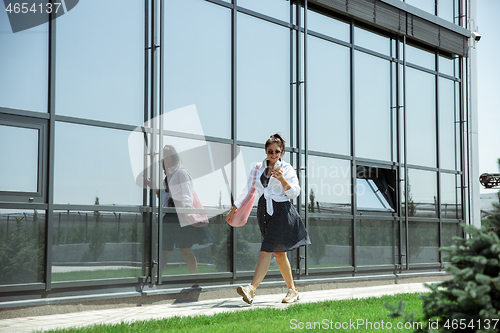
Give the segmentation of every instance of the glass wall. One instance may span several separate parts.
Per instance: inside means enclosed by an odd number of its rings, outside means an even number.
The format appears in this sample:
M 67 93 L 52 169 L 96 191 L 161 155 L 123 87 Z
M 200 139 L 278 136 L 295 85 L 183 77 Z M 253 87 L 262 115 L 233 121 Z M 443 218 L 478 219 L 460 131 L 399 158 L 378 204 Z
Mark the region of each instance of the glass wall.
M 46 238 L 45 234 L 46 226 L 46 220 L 45 211 L 35 210 L 11 209 L 0 209 L 0 285 L 36 283 L 45 281 L 45 250 Z
M 0 92 L 0 108 L 5 108 L 34 111 L 46 113 L 48 102 L 48 74 L 49 70 L 48 55 L 49 46 L 48 25 L 47 23 L 13 34 L 10 26 L 7 11 L 0 10 L 0 45 L 2 45 L 0 52 Z
M 346 155 L 350 155 L 350 71 L 350 54 L 349 48 L 315 37 L 309 37 L 308 42 L 307 72 L 308 76 L 307 86 L 308 90 L 307 108 L 308 114 L 308 147 L 312 150 Z
M 144 240 L 146 225 L 143 221 L 142 214 L 121 212 L 107 212 L 99 210 L 99 202 L 96 198 L 95 211 L 76 211 L 72 210 L 54 211 L 52 218 L 53 227 L 52 263 L 52 281 L 56 282 L 61 281 L 88 280 L 144 276 L 143 268 L 145 262 L 144 258 L 146 251 Z
M 397 263 L 397 259 L 399 239 L 399 231 L 398 224 L 394 221 L 382 221 L 367 219 L 360 219 L 356 225 L 356 256 L 357 264 L 362 266 L 383 265 L 394 265 Z
M 165 20 L 165 30 L 164 43 L 169 47 L 162 53 L 164 64 L 164 84 L 163 91 L 164 113 L 191 105 L 195 105 L 205 135 L 229 138 L 231 134 L 231 11 L 221 6 L 215 6 L 205 1 L 199 0 L 167 1 L 163 7 Z
M 279 133 L 290 139 L 290 86 L 291 82 L 290 71 L 290 29 L 244 14 L 239 14 L 237 18 L 238 25 L 237 62 L 237 126 L 238 140 L 249 141 L 263 143 L 274 133 Z
M 437 167 L 437 136 L 436 109 L 436 94 L 435 75 L 412 68 L 407 68 L 406 73 L 406 102 L 407 154 L 407 160 L 408 164 L 420 165 L 424 166 L 433 167 Z
M 224 217 L 247 182 L 255 165 L 265 159 L 264 142 L 275 132 L 287 139 L 285 160 L 298 172 L 302 196 L 293 200 L 308 230 L 312 244 L 289 254 L 295 274 L 316 276 L 380 270 L 418 269 L 420 264 L 440 266 L 439 247 L 449 245 L 463 219 L 463 161 L 460 128 L 461 90 L 460 58 L 373 28 L 352 18 L 339 17 L 311 4 L 306 28 L 298 27 L 294 4 L 287 0 L 237 1 L 163 1 L 161 11 L 140 1 L 124 9 L 111 1 L 97 14 L 88 3 L 81 3 L 53 26 L 54 57 L 49 59 L 48 23 L 27 33 L 9 34 L 5 23 L 0 23 L 1 63 L 32 62 L 13 76 L 10 67 L 0 66 L 7 75 L 0 78 L 0 154 L 8 162 L 0 165 L 0 192 L 0 290 L 14 284 L 45 283 L 47 288 L 93 288 L 114 278 L 118 286 L 150 282 L 164 289 L 216 283 L 227 284 L 251 276 L 257 263 L 262 238 L 254 208 L 244 228 L 230 228 Z M 436 3 L 432 1 L 406 2 L 450 20 L 455 19 L 456 1 Z M 34 209 L 25 209 L 31 193 L 37 194 Z M 13 109 L 21 109 L 20 123 L 11 120 Z M 271 275 L 278 275 L 276 261 L 271 262 Z M 377 175 L 360 175 L 364 170 L 377 170 Z M 152 48 L 151 36 L 162 43 Z M 298 256 L 307 258 L 298 265 Z M 199 220 L 183 225 L 190 218 Z
M 382 160 L 391 161 L 393 156 L 392 148 L 393 130 L 391 100 L 391 73 L 390 62 L 386 60 L 360 52 L 355 52 L 354 58 L 355 64 L 355 88 L 354 92 L 355 98 L 355 123 L 356 143 L 355 148 L 356 156 L 361 157 Z
M 96 10 L 94 1 L 81 2 L 68 15 L 64 15 L 57 19 L 56 46 L 56 114 L 81 118 L 136 125 L 143 124 L 144 96 L 144 56 L 145 2 L 135 1 L 127 6 L 121 6 L 122 2 L 118 0 L 111 0 L 99 4 L 99 10 Z
M 439 227 L 438 223 L 413 221 L 408 223 L 408 241 L 407 241 L 409 253 L 409 264 L 430 263 L 434 263 L 439 261 L 439 253 L 438 249 L 439 245 Z
M 325 268 L 353 266 L 352 239 L 352 220 L 347 220 L 335 219 L 324 217 L 310 217 L 308 221 L 308 230 L 311 242 L 311 245 L 307 247 L 307 254 L 310 259 L 309 268 Z
M 40 131 L 35 128 L 26 128 L 15 126 L 0 125 L 0 156 L 3 156 L 4 161 L 9 161 L 9 163 L 0 163 L 0 174 L 4 175 L 0 181 L 0 191 L 31 192 L 37 192 L 38 188 L 39 152 Z M 23 155 L 18 153 L 23 151 Z M 12 138 L 18 138 L 13 141 Z
M 74 124 L 60 122 L 56 124 L 55 134 L 54 185 L 54 202 L 58 204 L 78 204 L 93 205 L 97 199 L 101 205 L 141 205 L 143 201 L 141 187 L 137 186 L 133 175 L 127 143 L 130 132 L 121 130 Z
M 401 0 L 408 4 L 417 8 L 425 11 L 433 15 L 436 15 L 448 21 L 456 24 L 460 24 L 460 16 L 459 12 L 460 0 Z

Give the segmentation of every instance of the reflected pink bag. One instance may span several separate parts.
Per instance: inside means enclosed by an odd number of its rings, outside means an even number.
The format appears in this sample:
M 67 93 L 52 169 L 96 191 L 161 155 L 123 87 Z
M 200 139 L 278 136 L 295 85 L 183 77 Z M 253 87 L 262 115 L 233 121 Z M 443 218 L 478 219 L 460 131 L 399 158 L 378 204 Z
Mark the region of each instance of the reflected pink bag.
M 232 220 L 228 224 L 234 227 L 238 227 L 242 226 L 246 224 L 249 216 L 254 204 L 256 190 L 254 186 L 257 172 L 260 167 L 260 164 L 257 164 L 253 175 L 253 179 L 250 191 L 246 196 L 241 205 L 235 212 Z
M 193 214 L 194 216 L 195 224 L 194 222 L 193 226 L 198 227 L 202 227 L 208 224 L 209 223 L 208 216 L 205 214 Z M 195 192 L 193 192 L 193 208 L 198 209 L 204 209 L 204 208 L 199 198 Z
M 209 220 L 207 214 L 201 213 L 196 213 L 192 214 L 186 213 L 178 213 L 179 221 L 181 227 L 189 226 L 199 227 L 203 227 L 209 224 Z M 193 208 L 199 210 L 203 210 L 204 208 L 199 198 L 195 192 L 193 192 Z

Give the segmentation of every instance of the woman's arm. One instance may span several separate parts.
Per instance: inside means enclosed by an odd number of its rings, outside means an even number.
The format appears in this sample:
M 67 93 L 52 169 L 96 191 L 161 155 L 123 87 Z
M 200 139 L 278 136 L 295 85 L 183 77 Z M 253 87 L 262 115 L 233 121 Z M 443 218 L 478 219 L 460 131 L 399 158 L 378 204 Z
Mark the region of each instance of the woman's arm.
M 292 199 L 297 198 L 300 193 L 300 188 L 295 170 L 293 168 L 290 164 L 286 164 L 284 168 L 274 171 L 273 169 L 273 174 L 281 183 L 284 189 L 287 198 Z
M 247 183 L 243 189 L 239 194 L 234 202 L 234 207 L 239 208 L 245 199 L 246 197 L 255 186 L 254 180 L 256 181 L 257 174 L 259 169 L 261 165 L 259 162 L 251 171 L 247 179 Z

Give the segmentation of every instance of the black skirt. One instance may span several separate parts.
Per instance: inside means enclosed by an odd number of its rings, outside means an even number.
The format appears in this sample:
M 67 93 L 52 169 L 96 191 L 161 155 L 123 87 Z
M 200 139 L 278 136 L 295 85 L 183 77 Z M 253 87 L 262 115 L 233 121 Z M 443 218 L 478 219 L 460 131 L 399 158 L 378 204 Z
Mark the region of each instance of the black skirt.
M 301 218 L 293 204 L 289 201 L 279 202 L 273 201 L 273 206 L 274 212 L 272 216 L 268 215 L 266 209 L 266 198 L 262 195 L 259 200 L 257 211 L 257 218 L 262 237 L 261 251 L 268 252 L 286 252 L 311 243 L 306 229 Z M 263 185 L 266 186 L 268 182 L 262 181 Z
M 195 250 L 202 249 L 212 245 L 217 241 L 216 238 L 207 226 L 199 227 L 195 227 L 190 225 L 181 227 L 177 213 L 166 213 L 163 218 L 163 240 L 162 249 L 165 251 L 173 251 L 175 247 L 180 249 L 189 248 Z

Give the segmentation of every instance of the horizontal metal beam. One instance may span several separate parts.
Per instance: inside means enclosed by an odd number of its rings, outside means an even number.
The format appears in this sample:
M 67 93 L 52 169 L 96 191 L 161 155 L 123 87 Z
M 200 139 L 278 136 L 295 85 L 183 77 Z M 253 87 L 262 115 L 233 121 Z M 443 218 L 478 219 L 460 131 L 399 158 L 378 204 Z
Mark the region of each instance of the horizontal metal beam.
M 391 0 L 310 0 L 309 2 L 332 11 L 342 14 L 359 21 L 364 22 L 376 27 L 400 36 L 405 36 L 439 49 L 466 57 L 468 56 L 468 40 L 471 35 L 470 31 L 460 26 L 407 4 L 401 1 Z

